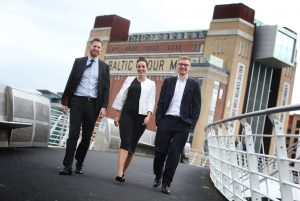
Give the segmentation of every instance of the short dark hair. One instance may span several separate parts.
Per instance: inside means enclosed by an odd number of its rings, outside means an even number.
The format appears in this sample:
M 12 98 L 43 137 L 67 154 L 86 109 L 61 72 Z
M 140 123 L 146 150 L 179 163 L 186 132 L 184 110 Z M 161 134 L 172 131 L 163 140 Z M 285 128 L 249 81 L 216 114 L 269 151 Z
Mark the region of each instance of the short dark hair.
M 91 44 L 94 42 L 100 42 L 102 46 L 103 44 L 102 40 L 98 38 L 95 38 L 91 40 L 90 43 Z
M 137 61 L 137 63 L 141 61 L 144 61 L 145 62 L 147 67 L 148 67 L 148 63 L 145 57 L 139 57 Z

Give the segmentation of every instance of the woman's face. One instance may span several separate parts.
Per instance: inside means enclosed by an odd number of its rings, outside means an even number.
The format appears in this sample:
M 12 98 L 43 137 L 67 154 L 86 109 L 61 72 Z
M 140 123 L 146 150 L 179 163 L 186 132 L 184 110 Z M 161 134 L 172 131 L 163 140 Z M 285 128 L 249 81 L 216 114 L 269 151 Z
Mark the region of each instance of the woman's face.
M 146 65 L 146 62 L 144 61 L 139 61 L 137 64 L 137 71 L 138 75 L 146 75 L 148 71 L 148 69 Z

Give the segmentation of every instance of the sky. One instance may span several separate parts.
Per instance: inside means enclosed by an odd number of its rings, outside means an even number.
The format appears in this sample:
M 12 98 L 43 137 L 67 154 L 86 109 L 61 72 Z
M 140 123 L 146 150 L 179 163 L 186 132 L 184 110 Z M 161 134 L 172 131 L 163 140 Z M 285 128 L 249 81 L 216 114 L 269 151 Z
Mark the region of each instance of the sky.
M 74 58 L 84 56 L 85 47 L 96 16 L 115 14 L 131 21 L 129 33 L 155 32 L 187 30 L 208 30 L 215 5 L 235 3 L 243 3 L 255 10 L 255 19 L 259 20 L 268 25 L 277 25 L 288 28 L 300 34 L 300 8 L 296 0 L 275 1 L 271 0 L 242 0 L 238 1 L 218 0 L 128 0 L 49 0 L 39 1 L 35 0 L 0 0 L 0 83 L 9 85 L 18 89 L 33 92 L 37 89 L 47 89 L 53 92 L 59 92 L 63 91 L 74 61 Z M 300 104 L 300 68 L 297 69 L 292 100 L 292 104 Z M 300 62 L 299 53 L 297 61 Z M 299 49 L 299 42 L 297 48 Z

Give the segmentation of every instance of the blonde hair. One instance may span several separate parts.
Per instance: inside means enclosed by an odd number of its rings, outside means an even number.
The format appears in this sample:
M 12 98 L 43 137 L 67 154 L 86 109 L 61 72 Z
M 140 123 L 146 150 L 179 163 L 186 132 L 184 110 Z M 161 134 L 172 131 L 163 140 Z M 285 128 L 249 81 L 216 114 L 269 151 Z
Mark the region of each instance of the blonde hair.
M 178 62 L 180 60 L 188 60 L 190 63 L 191 61 L 190 57 L 186 56 L 182 56 L 178 58 Z

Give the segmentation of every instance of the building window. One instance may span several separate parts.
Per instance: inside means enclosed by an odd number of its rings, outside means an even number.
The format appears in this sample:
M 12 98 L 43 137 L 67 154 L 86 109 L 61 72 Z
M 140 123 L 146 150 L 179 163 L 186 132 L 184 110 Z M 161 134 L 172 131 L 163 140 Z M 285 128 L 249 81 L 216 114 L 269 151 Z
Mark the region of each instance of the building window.
M 212 94 L 211 100 L 210 111 L 208 115 L 208 124 L 212 123 L 214 120 L 216 106 L 218 95 L 219 87 L 219 83 L 220 82 L 216 81 L 214 83 Z
M 192 63 L 191 61 L 192 64 L 199 63 L 199 58 L 195 57 L 191 57 Z
M 112 47 L 111 52 L 114 53 L 118 53 L 118 47 Z
M 204 45 L 202 43 L 200 46 L 200 51 L 198 52 L 203 53 L 204 47 Z
M 218 99 L 222 99 L 223 95 L 223 90 L 222 87 L 219 91 L 219 94 Z
M 199 52 L 200 48 L 200 44 L 192 44 L 192 51 L 197 52 Z
M 296 136 L 294 139 L 294 144 L 298 142 L 298 138 Z
M 294 61 L 294 55 L 295 43 L 296 43 L 295 39 L 291 37 L 280 31 L 278 31 L 277 34 L 276 38 L 275 51 L 274 53 L 276 57 L 277 57 L 288 63 L 293 63 Z
M 203 81 L 203 77 L 198 77 L 198 82 L 200 87 L 200 91 L 202 86 Z
M 175 51 L 177 52 L 181 51 L 181 45 L 179 44 L 175 46 Z
M 215 41 L 214 48 L 214 52 L 217 53 L 224 53 L 225 41 L 225 39 L 218 39 Z
M 300 120 L 297 120 L 296 124 L 296 128 L 300 128 Z
M 238 54 L 240 56 L 242 56 L 243 51 L 244 47 L 244 42 L 242 41 L 241 40 Z

